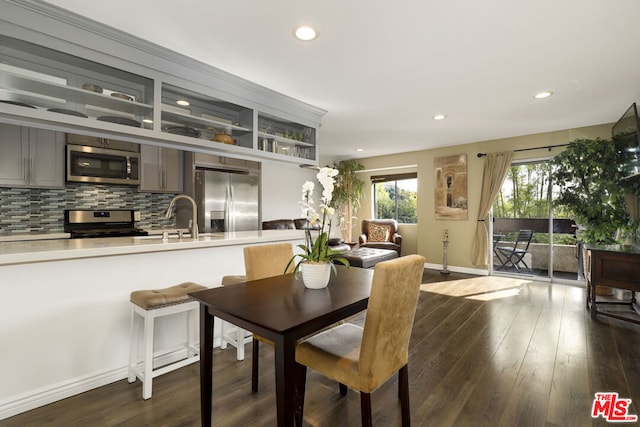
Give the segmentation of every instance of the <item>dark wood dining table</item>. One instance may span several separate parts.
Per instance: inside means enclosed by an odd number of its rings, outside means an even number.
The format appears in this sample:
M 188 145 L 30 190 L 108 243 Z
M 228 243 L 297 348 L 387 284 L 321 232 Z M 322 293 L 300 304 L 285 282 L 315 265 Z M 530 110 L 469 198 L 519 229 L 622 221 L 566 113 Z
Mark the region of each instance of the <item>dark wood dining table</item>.
M 275 342 L 275 362 L 277 417 L 278 426 L 294 426 L 294 421 L 295 347 L 298 340 L 366 309 L 371 288 L 373 270 L 353 267 L 349 268 L 337 266 L 337 274 L 332 272 L 328 286 L 323 289 L 306 289 L 301 278 L 288 274 L 229 286 L 214 288 L 189 294 L 200 303 L 200 348 L 201 416 L 202 426 L 211 427 L 212 417 L 213 355 L 213 334 L 214 316 Z

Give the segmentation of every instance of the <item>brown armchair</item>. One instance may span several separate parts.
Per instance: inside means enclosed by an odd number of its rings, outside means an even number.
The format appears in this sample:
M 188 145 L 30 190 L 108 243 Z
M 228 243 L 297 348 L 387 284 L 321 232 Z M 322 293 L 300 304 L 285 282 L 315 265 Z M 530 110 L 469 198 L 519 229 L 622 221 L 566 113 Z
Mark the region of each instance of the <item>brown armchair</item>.
M 401 256 L 402 236 L 398 234 L 398 224 L 396 220 L 392 219 L 371 219 L 362 221 L 362 233 L 359 237 L 359 246 L 363 247 L 394 250 Z

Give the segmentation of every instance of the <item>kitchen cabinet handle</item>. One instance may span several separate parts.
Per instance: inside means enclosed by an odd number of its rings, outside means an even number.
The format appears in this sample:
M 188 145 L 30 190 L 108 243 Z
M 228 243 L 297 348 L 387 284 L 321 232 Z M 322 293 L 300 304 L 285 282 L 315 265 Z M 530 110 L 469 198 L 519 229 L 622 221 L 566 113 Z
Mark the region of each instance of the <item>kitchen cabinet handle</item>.
M 28 158 L 23 158 L 22 165 L 22 176 L 23 182 L 27 183 L 28 182 L 27 159 Z
M 29 173 L 29 177 L 30 183 L 34 183 L 37 181 L 37 177 L 36 173 L 37 173 L 35 162 L 35 159 L 30 159 Z

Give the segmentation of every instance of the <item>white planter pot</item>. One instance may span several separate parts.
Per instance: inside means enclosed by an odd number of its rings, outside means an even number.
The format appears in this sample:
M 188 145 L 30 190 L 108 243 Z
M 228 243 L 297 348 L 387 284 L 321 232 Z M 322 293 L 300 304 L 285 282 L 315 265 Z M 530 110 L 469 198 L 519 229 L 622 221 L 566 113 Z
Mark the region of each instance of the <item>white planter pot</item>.
M 312 289 L 321 289 L 327 286 L 330 278 L 331 268 L 330 263 L 305 263 L 300 264 L 300 270 L 301 268 L 303 282 L 306 287 Z

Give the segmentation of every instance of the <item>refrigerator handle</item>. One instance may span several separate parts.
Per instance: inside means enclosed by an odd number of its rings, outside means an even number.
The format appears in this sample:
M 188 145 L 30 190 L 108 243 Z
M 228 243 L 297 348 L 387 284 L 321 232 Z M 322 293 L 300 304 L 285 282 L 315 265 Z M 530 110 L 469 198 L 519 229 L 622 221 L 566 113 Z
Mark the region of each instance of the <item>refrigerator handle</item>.
M 231 214 L 229 218 L 230 227 L 230 231 L 235 232 L 235 197 L 233 187 L 232 183 L 231 185 L 230 183 L 228 187 L 230 198 L 229 196 L 230 202 L 230 214 Z
M 224 212 L 225 210 L 224 223 L 225 231 L 230 233 L 231 229 L 230 224 L 231 210 L 230 203 L 231 205 L 230 194 L 230 189 L 228 183 L 225 189 L 225 203 Z

